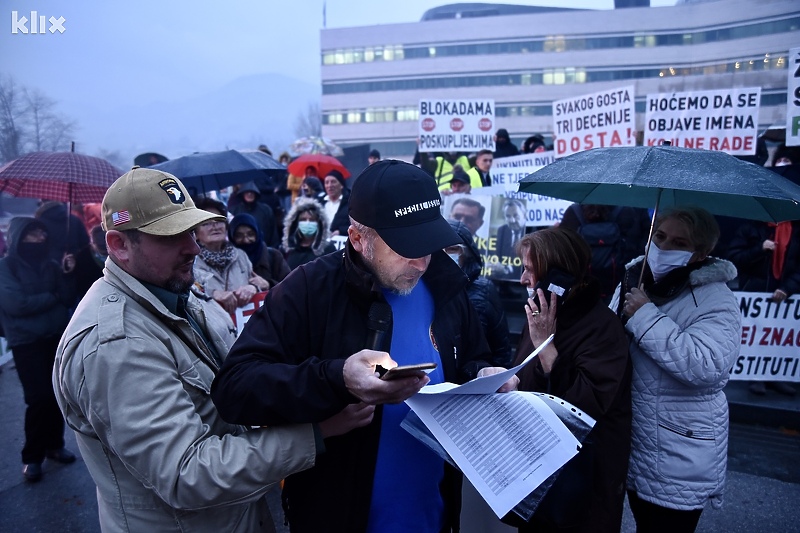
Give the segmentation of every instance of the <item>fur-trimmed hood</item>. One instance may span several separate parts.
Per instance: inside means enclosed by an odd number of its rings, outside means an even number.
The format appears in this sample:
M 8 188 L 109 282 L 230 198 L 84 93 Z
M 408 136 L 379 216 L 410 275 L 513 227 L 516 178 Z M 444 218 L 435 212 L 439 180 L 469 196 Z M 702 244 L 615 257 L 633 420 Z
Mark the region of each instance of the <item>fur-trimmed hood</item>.
M 736 278 L 737 274 L 736 268 L 731 262 L 724 259 L 709 256 L 710 261 L 705 265 L 689 273 L 689 277 L 690 285 L 694 287 L 705 285 L 716 282 L 726 283 Z M 632 260 L 626 266 L 626 270 L 644 261 L 644 254 Z
M 314 199 L 301 197 L 296 200 L 284 221 L 284 230 L 282 242 L 282 247 L 285 253 L 297 247 L 298 243 L 297 233 L 298 231 L 298 219 L 301 213 L 309 211 L 317 214 L 319 228 L 315 239 L 311 248 L 315 255 L 319 256 L 324 253 L 326 244 L 330 238 L 329 221 L 324 209 L 320 203 Z

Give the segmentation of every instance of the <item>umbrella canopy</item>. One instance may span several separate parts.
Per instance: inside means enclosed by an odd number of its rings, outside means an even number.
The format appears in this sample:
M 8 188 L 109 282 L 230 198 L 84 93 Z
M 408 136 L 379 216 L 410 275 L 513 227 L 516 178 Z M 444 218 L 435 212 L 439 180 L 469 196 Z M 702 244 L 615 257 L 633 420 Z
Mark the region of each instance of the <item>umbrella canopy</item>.
M 723 152 L 665 146 L 599 148 L 574 154 L 558 160 L 527 176 L 520 181 L 519 190 L 588 204 L 621 205 L 633 207 L 658 208 L 686 205 L 699 205 L 713 214 L 772 222 L 800 219 L 800 187 L 770 170 L 738 159 Z
M 259 151 L 247 151 L 228 150 L 217 152 L 195 153 L 154 165 L 148 168 L 169 173 L 179 178 L 186 188 L 201 193 L 218 190 L 232 185 L 254 181 L 267 176 L 278 176 L 286 172 L 286 168 L 267 154 Z
M 12 161 L 0 168 L 0 190 L 13 196 L 82 203 L 101 202 L 108 187 L 124 173 L 103 159 L 72 152 L 34 152 Z
M 158 153 L 149 152 L 137 155 L 134 159 L 134 165 L 142 167 L 149 167 L 156 164 L 162 163 L 169 160 L 166 156 Z
M 295 176 L 305 176 L 305 169 L 310 166 L 315 168 L 317 172 L 317 176 L 322 180 L 332 170 L 336 170 L 342 173 L 345 179 L 350 177 L 350 173 L 339 160 L 332 156 L 320 154 L 309 154 L 307 155 L 302 155 L 298 157 L 288 165 L 288 169 L 291 174 Z
M 345 155 L 343 149 L 327 138 L 323 137 L 310 136 L 301 138 L 293 142 L 290 146 L 290 151 L 296 154 L 323 154 L 338 157 Z

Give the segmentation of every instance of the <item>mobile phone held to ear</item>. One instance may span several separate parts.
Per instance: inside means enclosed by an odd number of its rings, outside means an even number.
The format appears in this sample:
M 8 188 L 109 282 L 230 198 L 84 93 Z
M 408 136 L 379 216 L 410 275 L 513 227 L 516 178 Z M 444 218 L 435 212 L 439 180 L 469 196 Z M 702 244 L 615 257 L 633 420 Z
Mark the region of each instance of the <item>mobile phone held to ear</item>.
M 386 371 L 381 375 L 381 379 L 386 380 L 391 380 L 414 376 L 418 376 L 420 372 L 423 372 L 427 370 L 432 370 L 436 368 L 438 364 L 430 362 L 432 363 L 425 363 L 401 366 L 394 367 Z
M 554 292 L 557 296 L 557 306 L 560 308 L 570 291 L 575 282 L 575 277 L 568 273 L 557 268 L 552 268 L 534 287 L 534 292 L 533 299 L 538 311 L 541 309 L 537 289 L 542 289 L 545 298 L 548 303 L 550 302 L 550 294 Z

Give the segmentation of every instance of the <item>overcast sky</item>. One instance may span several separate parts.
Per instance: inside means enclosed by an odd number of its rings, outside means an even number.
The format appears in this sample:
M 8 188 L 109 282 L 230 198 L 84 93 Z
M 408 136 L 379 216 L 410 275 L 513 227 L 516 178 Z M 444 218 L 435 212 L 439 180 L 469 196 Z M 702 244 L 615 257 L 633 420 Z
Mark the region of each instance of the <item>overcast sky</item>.
M 0 0 L 0 73 L 9 75 L 19 84 L 41 90 L 70 112 L 89 108 L 99 112 L 124 105 L 179 101 L 214 90 L 240 77 L 252 74 L 278 73 L 319 85 L 320 75 L 319 33 L 323 25 L 323 0 L 200 0 L 190 1 L 154 0 Z M 406 0 L 387 2 L 379 0 L 327 0 L 327 28 L 334 28 L 418 21 L 427 9 L 449 3 L 441 0 Z M 31 10 L 47 17 L 64 17 L 64 34 L 11 34 L 12 9 L 29 19 Z M 543 0 L 505 3 L 607 9 L 613 8 L 613 0 Z M 673 5 L 675 0 L 653 0 L 653 5 Z
M 121 97 L 164 100 L 200 93 L 246 74 L 276 72 L 314 83 L 320 82 L 319 31 L 322 27 L 323 0 L 232 0 L 225 2 L 206 0 L 184 1 L 154 0 L 124 1 L 0 0 L 4 8 L 0 14 L 5 21 L 0 24 L 0 71 L 11 75 L 20 83 L 37 87 L 56 99 L 73 98 L 94 102 Z M 377 0 L 327 0 L 327 27 L 333 28 L 418 21 L 426 10 L 448 2 L 431 0 L 408 0 L 388 2 Z M 32 9 L 40 15 L 65 17 L 64 34 L 28 35 L 10 33 L 11 10 L 28 17 Z M 613 0 L 542 1 L 509 3 L 609 9 L 613 7 Z M 674 4 L 660 0 L 652 5 Z

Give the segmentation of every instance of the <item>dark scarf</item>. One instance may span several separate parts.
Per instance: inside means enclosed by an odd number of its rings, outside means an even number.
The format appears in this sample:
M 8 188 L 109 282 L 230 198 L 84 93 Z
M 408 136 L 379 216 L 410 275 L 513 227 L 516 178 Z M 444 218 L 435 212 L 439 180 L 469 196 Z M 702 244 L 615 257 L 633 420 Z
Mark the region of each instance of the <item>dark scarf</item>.
M 212 251 L 200 244 L 200 256 L 206 263 L 217 271 L 221 272 L 231 263 L 235 256 L 235 249 L 231 244 L 226 242 L 224 247 L 219 252 Z
M 622 314 L 626 293 L 636 287 L 643 267 L 645 271 L 642 280 L 646 294 L 655 305 L 659 306 L 677 297 L 690 283 L 690 273 L 714 262 L 714 259 L 709 257 L 702 261 L 695 262 L 685 266 L 673 269 L 656 283 L 649 268 L 646 264 L 646 260 L 637 263 L 627 270 L 622 282 L 617 313 L 624 323 L 628 320 Z

